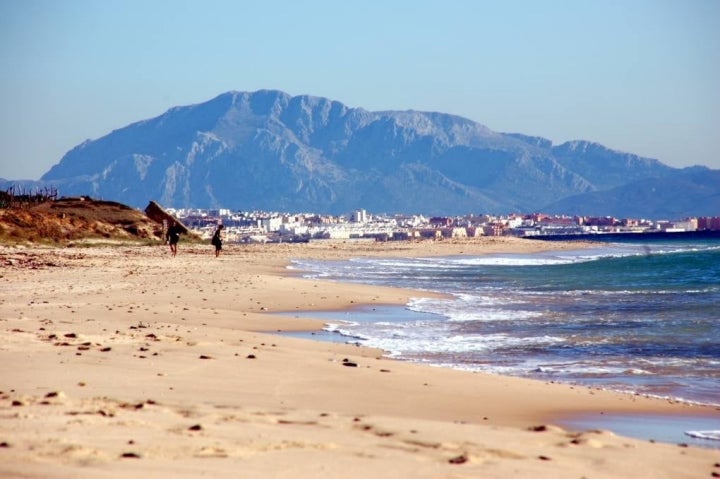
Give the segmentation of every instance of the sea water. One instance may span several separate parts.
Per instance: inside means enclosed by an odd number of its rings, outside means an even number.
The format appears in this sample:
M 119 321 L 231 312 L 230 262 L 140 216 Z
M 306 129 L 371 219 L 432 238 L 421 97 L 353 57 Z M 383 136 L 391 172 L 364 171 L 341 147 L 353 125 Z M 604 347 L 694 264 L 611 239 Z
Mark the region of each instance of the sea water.
M 366 307 L 351 311 L 312 313 L 313 317 L 326 318 L 328 330 L 350 341 L 385 350 L 391 356 L 405 360 L 455 368 L 566 382 L 707 404 L 720 404 L 720 238 L 705 240 L 672 240 L 603 244 L 594 248 L 526 254 L 400 258 L 365 258 L 342 261 L 295 260 L 292 267 L 309 277 L 416 289 L 448 294 L 447 300 L 419 296 L 403 307 Z M 718 439 L 719 423 L 693 433 Z

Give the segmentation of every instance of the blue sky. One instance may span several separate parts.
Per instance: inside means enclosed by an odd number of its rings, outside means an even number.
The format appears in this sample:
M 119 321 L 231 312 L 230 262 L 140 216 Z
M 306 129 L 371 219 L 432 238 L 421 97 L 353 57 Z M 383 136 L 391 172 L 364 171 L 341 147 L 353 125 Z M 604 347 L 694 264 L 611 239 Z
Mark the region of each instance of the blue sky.
M 496 130 L 547 137 L 557 143 L 575 139 L 593 140 L 611 148 L 656 158 L 675 167 L 699 164 L 720 169 L 720 0 L 495 0 L 270 0 L 256 1 L 186 0 L 0 0 L 0 178 L 37 180 L 69 150 L 86 139 L 96 139 L 130 123 L 160 115 L 173 106 L 201 103 L 229 90 L 279 89 L 292 95 L 307 94 L 325 97 L 368 110 L 429 110 L 462 115 Z

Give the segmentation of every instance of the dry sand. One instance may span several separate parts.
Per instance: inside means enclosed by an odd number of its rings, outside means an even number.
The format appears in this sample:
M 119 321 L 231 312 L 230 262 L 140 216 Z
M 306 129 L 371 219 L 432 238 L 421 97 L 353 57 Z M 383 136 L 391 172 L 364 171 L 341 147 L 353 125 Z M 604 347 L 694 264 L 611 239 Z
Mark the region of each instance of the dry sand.
M 348 308 L 361 304 L 405 304 L 410 297 L 428 294 L 389 288 L 323 282 L 295 277 L 286 267 L 292 258 L 344 258 L 373 255 L 416 256 L 522 251 L 579 246 L 508 239 L 487 239 L 455 242 L 393 243 L 320 243 L 230 247 L 216 260 L 210 246 L 180 246 L 178 256 L 171 259 L 166 247 L 0 248 L 0 478 L 232 477 L 263 478 L 497 478 L 520 477 L 559 478 L 687 478 L 720 476 L 719 451 L 634 440 L 602 431 L 571 432 L 551 425 L 557 418 L 574 413 L 599 414 L 613 412 L 720 415 L 717 409 L 587 388 L 429 367 L 386 359 L 380 351 L 352 346 L 295 339 L 271 333 L 281 331 L 320 328 L 322 322 L 271 315 L 275 311 Z

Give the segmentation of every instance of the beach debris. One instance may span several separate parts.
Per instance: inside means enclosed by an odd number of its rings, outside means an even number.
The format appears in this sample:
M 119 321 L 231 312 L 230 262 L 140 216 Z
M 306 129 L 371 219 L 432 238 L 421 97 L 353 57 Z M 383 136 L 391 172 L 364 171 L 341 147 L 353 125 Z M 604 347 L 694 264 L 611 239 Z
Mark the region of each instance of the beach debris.
M 138 453 L 132 452 L 126 452 L 120 455 L 121 458 L 133 458 L 138 459 L 141 457 Z
M 256 356 L 254 354 L 250 354 L 245 358 L 250 359 L 256 359 Z
M 712 477 L 720 477 L 720 472 L 714 471 L 712 471 L 711 476 Z M 715 468 L 720 468 L 720 462 L 716 462 L 713 466 Z
M 357 363 L 353 362 L 346 358 L 344 358 L 342 362 L 343 366 L 352 367 L 356 367 L 358 366 Z
M 196 424 L 189 427 L 188 430 L 193 431 L 200 431 L 204 428 L 199 424 Z
M 199 452 L 195 454 L 195 457 L 207 457 L 224 458 L 228 457 L 228 453 L 224 449 L 216 447 L 207 446 L 202 448 Z
M 207 355 L 201 355 L 200 354 L 199 359 L 214 359 L 211 356 Z
M 48 392 L 44 397 L 44 401 L 43 399 L 39 404 L 43 405 L 47 405 L 52 404 L 49 400 L 50 399 L 54 399 L 61 400 L 67 397 L 65 395 L 63 392 L 59 391 L 50 391 L 52 392 Z
M 9 443 L 5 441 L 1 441 L 3 442 L 0 442 L 0 448 L 7 448 L 11 447 Z
M 148 399 L 148 400 L 136 403 L 123 403 L 119 404 L 119 407 L 125 409 L 130 409 L 137 410 L 142 409 L 147 405 L 154 405 L 158 403 L 152 399 Z
M 453 464 L 460 465 L 458 464 L 463 464 L 468 461 L 468 458 L 466 454 L 462 454 L 460 455 L 452 458 L 448 460 L 448 463 Z
M 548 432 L 563 433 L 566 431 L 565 430 L 557 426 L 553 425 L 536 425 L 538 426 L 533 426 L 527 429 L 530 431 L 537 432 Z
M 549 456 L 541 455 L 537 457 L 539 458 L 538 459 L 545 461 L 550 461 L 552 460 Z

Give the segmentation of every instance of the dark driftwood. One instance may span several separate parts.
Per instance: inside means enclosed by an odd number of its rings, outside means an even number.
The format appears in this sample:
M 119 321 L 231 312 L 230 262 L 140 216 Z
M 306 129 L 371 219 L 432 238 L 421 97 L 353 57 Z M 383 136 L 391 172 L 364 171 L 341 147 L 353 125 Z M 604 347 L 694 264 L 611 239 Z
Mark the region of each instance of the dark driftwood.
M 190 235 L 190 231 L 182 222 L 166 211 L 158 204 L 154 201 L 150 201 L 148 205 L 144 210 L 147 217 L 156 222 L 162 224 L 164 223 L 168 228 L 173 221 L 178 224 L 183 234 Z

